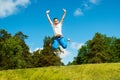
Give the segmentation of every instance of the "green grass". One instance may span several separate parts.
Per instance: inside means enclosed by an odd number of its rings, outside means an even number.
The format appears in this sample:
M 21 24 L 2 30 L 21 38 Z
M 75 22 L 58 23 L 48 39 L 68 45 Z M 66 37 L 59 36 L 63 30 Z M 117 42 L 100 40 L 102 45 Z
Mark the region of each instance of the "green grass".
M 55 67 L 50 67 L 36 68 L 22 69 L 12 70 L 8 70 L 0 71 L 0 80 L 120 80 L 120 63 L 107 63 L 103 64 L 91 64 L 79 65 L 65 66 L 57 67 L 53 66 Z

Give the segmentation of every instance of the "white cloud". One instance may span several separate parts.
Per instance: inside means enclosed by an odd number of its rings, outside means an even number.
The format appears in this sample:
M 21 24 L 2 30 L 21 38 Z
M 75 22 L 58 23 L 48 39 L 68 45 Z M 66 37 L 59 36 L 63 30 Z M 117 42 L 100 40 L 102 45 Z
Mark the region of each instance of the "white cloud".
M 36 48 L 33 50 L 30 49 L 30 52 L 33 53 L 35 51 L 40 50 L 40 51 L 44 49 L 42 48 Z
M 93 6 L 97 5 L 102 1 L 100 0 L 86 0 L 88 1 L 83 1 L 83 4 L 82 2 L 81 7 L 77 8 L 74 12 L 74 16 L 81 16 L 85 14 L 83 13 L 87 10 L 90 10 Z
M 3 18 L 16 13 L 18 11 L 18 7 L 24 7 L 25 8 L 30 2 L 30 0 L 0 0 L 0 18 Z
M 89 0 L 90 3 L 95 4 L 97 4 L 101 1 L 99 0 Z
M 32 53 L 33 51 L 32 52 L 31 48 L 29 52 Z
M 63 58 L 64 58 L 71 55 L 71 52 L 65 49 L 63 49 L 64 53 L 60 53 L 60 57 Z
M 32 51 L 43 50 L 43 48 L 42 48 L 36 48 Z
M 72 49 L 76 49 L 77 50 L 81 48 L 83 46 L 81 45 L 85 45 L 82 43 L 72 42 L 70 46 Z
M 82 10 L 79 8 L 77 8 L 74 12 L 74 16 L 82 16 L 83 14 Z
M 83 9 L 86 10 L 90 9 L 91 8 L 89 4 L 87 3 L 85 3 L 81 4 L 83 5 Z
M 61 59 L 61 62 L 64 62 L 65 66 L 66 64 L 67 66 L 68 62 L 73 60 L 72 57 L 74 57 L 74 56 L 71 51 L 64 49 L 64 53 L 60 53 L 59 55 Z

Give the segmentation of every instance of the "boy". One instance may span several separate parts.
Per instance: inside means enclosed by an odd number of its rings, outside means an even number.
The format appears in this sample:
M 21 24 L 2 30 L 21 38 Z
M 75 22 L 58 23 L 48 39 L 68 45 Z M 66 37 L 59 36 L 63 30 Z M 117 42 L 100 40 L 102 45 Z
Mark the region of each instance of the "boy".
M 53 21 L 53 23 L 51 20 L 49 16 L 50 10 L 47 10 L 46 13 L 48 20 L 50 23 L 53 29 L 54 33 L 54 39 L 52 43 L 52 47 L 54 50 L 58 49 L 59 45 L 63 46 L 61 47 L 65 49 L 67 48 L 67 40 L 63 37 L 62 30 L 62 24 L 64 20 L 64 18 L 66 14 L 66 10 L 64 8 L 63 11 L 64 13 L 60 22 L 59 23 L 58 18 L 54 18 Z

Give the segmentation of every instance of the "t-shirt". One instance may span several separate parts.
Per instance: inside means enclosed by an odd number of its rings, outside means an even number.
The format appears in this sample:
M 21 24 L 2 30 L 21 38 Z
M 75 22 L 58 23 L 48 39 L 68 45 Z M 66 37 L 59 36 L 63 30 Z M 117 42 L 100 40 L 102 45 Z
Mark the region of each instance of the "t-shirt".
M 62 34 L 62 24 L 60 23 L 56 24 L 58 25 L 53 25 L 55 24 L 51 25 L 53 29 L 55 37 L 57 34 L 63 35 Z

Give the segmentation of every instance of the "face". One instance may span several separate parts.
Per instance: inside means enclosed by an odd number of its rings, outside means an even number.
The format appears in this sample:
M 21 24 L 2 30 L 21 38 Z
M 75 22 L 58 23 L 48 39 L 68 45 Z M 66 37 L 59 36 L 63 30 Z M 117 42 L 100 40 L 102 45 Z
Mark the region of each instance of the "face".
M 54 19 L 54 23 L 56 26 L 59 22 L 58 19 Z

